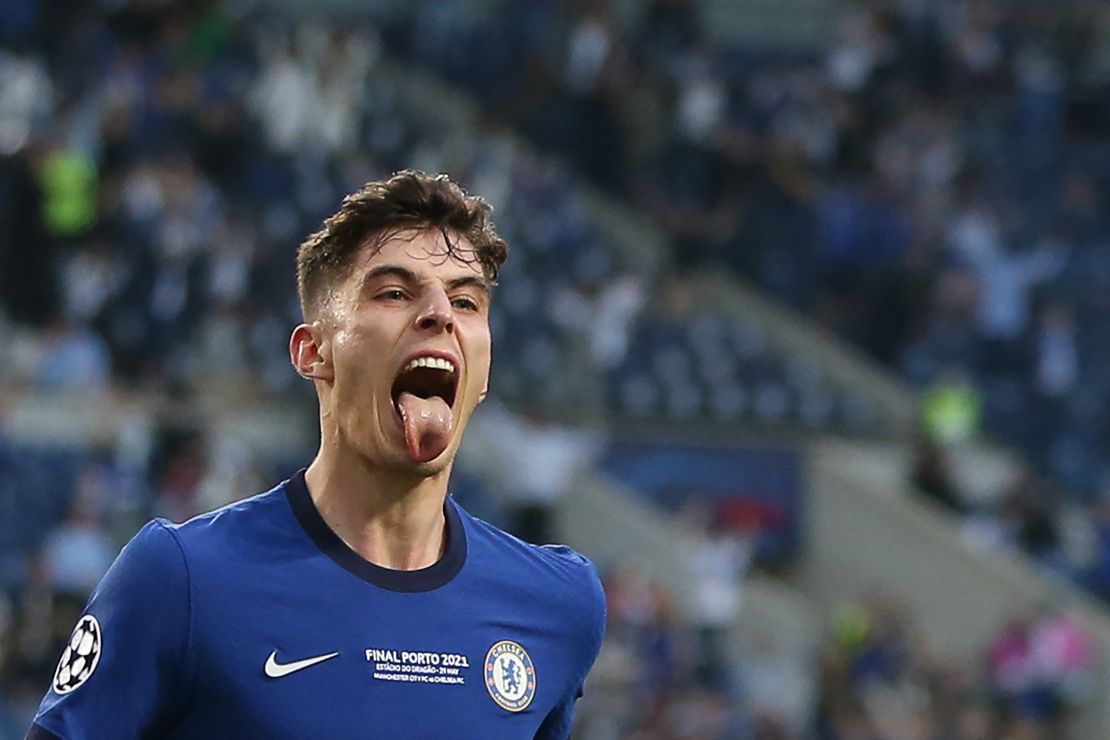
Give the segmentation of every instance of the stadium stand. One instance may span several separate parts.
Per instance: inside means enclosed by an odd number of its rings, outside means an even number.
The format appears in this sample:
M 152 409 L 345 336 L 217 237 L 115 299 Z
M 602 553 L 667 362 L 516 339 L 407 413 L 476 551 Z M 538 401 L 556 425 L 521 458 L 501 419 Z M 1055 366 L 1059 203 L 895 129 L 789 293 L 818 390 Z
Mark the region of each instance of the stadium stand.
M 460 5 L 445 15 L 424 2 L 388 7 L 381 20 L 386 46 L 464 86 L 547 149 L 560 152 L 599 185 L 649 213 L 675 243 L 678 265 L 724 268 L 746 277 L 907 376 L 918 388 L 940 390 L 966 379 L 966 430 L 981 430 L 1020 448 L 1034 468 L 1087 503 L 1100 495 L 1107 471 L 1102 281 L 1106 230 L 1097 205 L 1107 177 L 1105 136 L 1106 10 L 1097 3 L 858 4 L 838 14 L 824 31 L 788 45 L 730 40 L 728 11 L 752 26 L 773 25 L 790 10 L 763 11 L 762 3 L 708 4 L 707 21 L 699 18 L 700 3 L 662 1 L 642 4 L 582 5 Z M 683 366 L 697 364 L 672 347 L 662 381 L 679 390 L 679 410 L 695 405 Z M 638 378 L 625 397 L 650 398 L 649 385 Z M 517 60 L 512 75 L 492 75 L 505 55 Z M 827 3 L 811 3 L 809 19 L 829 13 Z M 422 41 L 450 36 L 451 45 Z
M 563 421 L 741 425 L 767 435 L 791 427 L 872 437 L 913 431 L 911 394 L 841 350 L 813 352 L 828 339 L 744 294 L 730 270 L 927 385 L 951 364 L 968 374 L 987 429 L 1032 451 L 1037 468 L 1090 498 L 1102 475 L 1098 312 L 1097 136 L 1074 136 L 1054 115 L 1063 107 L 1089 129 L 1101 111 L 1082 95 L 1096 83 L 1092 38 L 1043 50 L 1026 41 L 1038 16 L 1001 13 L 993 3 L 964 14 L 847 10 L 827 57 L 779 49 L 754 57 L 701 34 L 694 3 L 660 1 L 619 17 L 571 3 L 376 3 L 375 22 L 289 22 L 277 13 L 204 3 L 41 4 L 27 0 L 0 9 L 0 197 L 3 366 L 14 370 L 0 389 L 0 666 L 0 737 L 19 737 L 102 558 L 151 513 L 184 518 L 235 490 L 257 490 L 304 459 L 311 443 L 289 428 L 305 420 L 305 395 L 284 363 L 285 330 L 296 317 L 289 251 L 345 191 L 402 165 L 449 171 L 496 202 L 502 230 L 515 247 L 498 301 L 496 393 L 508 407 Z M 906 510 L 941 535 L 911 551 L 926 559 L 947 547 L 957 567 L 1002 560 L 1019 573 L 974 629 L 912 596 L 898 558 L 872 581 L 912 606 L 912 615 L 880 598 L 846 606 L 820 636 L 816 617 L 858 593 L 867 565 L 843 560 L 851 537 L 867 543 L 866 508 L 851 522 L 822 514 L 801 545 L 824 550 L 801 566 L 813 604 L 776 582 L 745 582 L 743 612 L 721 637 L 688 613 L 689 566 L 674 558 L 695 548 L 676 525 L 606 481 L 582 477 L 558 505 L 559 529 L 576 545 L 610 561 L 611 638 L 581 713 L 581 737 L 843 737 L 934 730 L 952 737 L 1057 737 L 1076 709 L 1092 728 L 1107 684 L 1095 656 L 1100 610 L 1006 555 L 963 553 L 949 521 L 891 496 L 884 530 L 897 544 Z M 499 483 L 481 471 L 461 487 L 490 517 L 506 517 Z M 1100 591 L 1103 554 L 1057 570 Z M 446 93 L 394 57 L 427 66 L 474 97 Z M 852 480 L 850 488 L 904 491 L 908 460 L 893 478 Z M 1036 593 L 1083 616 L 1014 611 Z M 595 186 L 656 217 L 650 226 L 605 203 Z M 1004 274 L 1014 277 L 1018 295 L 972 300 Z M 987 511 L 1004 540 L 1023 516 Z M 1016 313 L 1021 331 L 1002 341 L 990 333 Z M 228 417 L 260 403 L 279 410 L 233 423 Z M 1084 37 L 1066 14 L 1058 17 L 1060 38 Z M 1041 309 L 1016 271 L 1052 297 Z M 938 43 L 952 69 L 928 68 Z M 949 203 L 929 196 L 947 185 L 960 195 Z M 816 465 L 814 494 L 832 490 Z M 1107 538 L 1103 515 L 1085 537 Z M 1006 152 L 1051 152 L 1061 156 L 1016 158 Z M 1027 350 L 1035 363 L 1001 362 Z M 1084 513 L 1106 508 L 1087 498 Z

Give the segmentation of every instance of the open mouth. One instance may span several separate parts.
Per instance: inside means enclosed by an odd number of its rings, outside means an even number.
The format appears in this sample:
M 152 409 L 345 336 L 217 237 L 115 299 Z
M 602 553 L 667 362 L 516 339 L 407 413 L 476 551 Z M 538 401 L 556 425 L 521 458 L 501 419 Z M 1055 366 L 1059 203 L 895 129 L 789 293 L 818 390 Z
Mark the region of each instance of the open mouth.
M 408 393 L 420 399 L 441 398 L 449 408 L 453 407 L 456 395 L 458 374 L 452 361 L 442 358 L 425 356 L 413 359 L 401 371 L 395 379 L 391 392 L 395 408 L 402 393 Z
M 413 358 L 402 369 L 395 378 L 391 391 L 393 407 L 401 428 L 410 459 L 417 463 L 429 462 L 444 453 L 450 445 L 455 423 L 453 408 L 456 397 L 459 374 L 455 362 L 447 358 L 424 355 Z

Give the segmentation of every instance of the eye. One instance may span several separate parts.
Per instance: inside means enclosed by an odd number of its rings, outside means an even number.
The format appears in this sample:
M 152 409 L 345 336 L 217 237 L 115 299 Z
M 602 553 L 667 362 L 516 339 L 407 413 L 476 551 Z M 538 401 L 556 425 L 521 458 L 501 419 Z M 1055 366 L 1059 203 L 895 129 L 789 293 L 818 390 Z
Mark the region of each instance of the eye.
M 475 312 L 479 310 L 479 305 L 476 300 L 468 296 L 460 296 L 453 298 L 451 302 L 453 307 L 460 310 Z
M 382 300 L 390 302 L 397 302 L 404 301 L 407 297 L 406 292 L 399 288 L 389 288 L 378 293 L 375 297 L 378 300 Z

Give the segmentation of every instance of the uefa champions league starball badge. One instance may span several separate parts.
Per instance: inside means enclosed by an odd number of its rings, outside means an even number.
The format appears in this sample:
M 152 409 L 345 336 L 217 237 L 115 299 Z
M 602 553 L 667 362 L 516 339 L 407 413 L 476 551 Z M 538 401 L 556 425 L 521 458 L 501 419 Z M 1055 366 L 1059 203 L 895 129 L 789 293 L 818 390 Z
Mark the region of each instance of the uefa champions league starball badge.
M 90 614 L 85 614 L 78 622 L 68 642 L 54 674 L 52 689 L 59 694 L 68 694 L 81 686 L 91 677 L 97 666 L 103 649 L 101 628 L 96 618 Z
M 515 641 L 503 640 L 494 644 L 487 653 L 484 663 L 484 681 L 490 696 L 501 707 L 511 712 L 522 712 L 529 706 L 535 695 L 536 689 L 536 671 L 531 658 L 525 649 Z

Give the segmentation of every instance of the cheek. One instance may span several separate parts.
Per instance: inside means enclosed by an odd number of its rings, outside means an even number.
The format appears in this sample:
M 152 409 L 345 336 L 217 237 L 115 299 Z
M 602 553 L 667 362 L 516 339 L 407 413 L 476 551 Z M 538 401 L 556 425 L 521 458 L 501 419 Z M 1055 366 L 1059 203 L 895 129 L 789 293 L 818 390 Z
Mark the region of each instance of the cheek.
M 352 372 L 357 366 L 355 354 L 352 350 L 349 334 L 337 334 L 333 347 L 332 361 L 335 377 L 336 391 L 343 394 L 350 392 L 352 383 Z
M 358 399 L 369 399 L 374 393 L 380 383 L 379 373 L 382 363 L 377 353 L 370 350 L 375 345 L 372 339 L 362 335 L 355 329 L 337 333 L 333 350 L 333 362 L 336 392 L 341 398 L 351 401 Z
M 460 347 L 467 368 L 463 385 L 459 387 L 459 392 L 463 394 L 469 404 L 477 405 L 478 397 L 487 385 L 490 371 L 490 360 L 491 344 L 488 332 L 474 331 L 469 331 L 464 334 L 460 334 Z
M 489 375 L 491 362 L 491 341 L 489 335 L 487 334 L 474 344 L 472 355 L 472 362 L 471 366 L 474 370 L 473 376 L 471 380 L 471 384 L 479 386 L 478 390 L 482 390 L 487 383 Z

